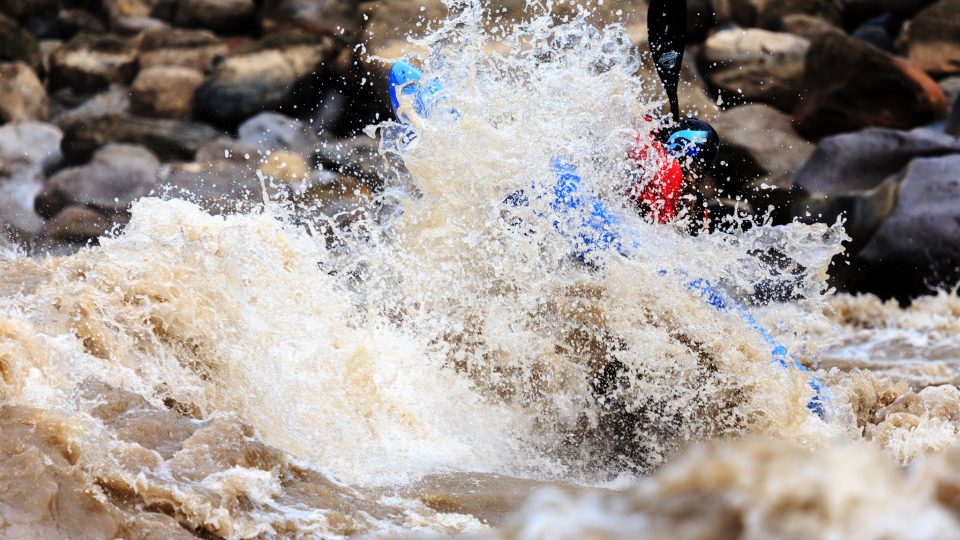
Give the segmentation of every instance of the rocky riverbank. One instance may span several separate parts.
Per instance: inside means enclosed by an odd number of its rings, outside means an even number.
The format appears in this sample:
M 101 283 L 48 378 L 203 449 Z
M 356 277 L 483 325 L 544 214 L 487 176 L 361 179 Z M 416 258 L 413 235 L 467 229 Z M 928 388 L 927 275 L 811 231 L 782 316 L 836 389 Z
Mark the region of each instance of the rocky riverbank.
M 377 142 L 359 131 L 389 114 L 384 67 L 374 56 L 397 57 L 410 45 L 403 38 L 446 12 L 443 3 L 277 0 L 9 0 L 0 9 L 0 219 L 9 238 L 30 252 L 67 253 L 126 223 L 130 202 L 146 194 L 188 194 L 212 212 L 225 212 L 262 202 L 261 177 L 270 195 L 343 216 L 366 206 L 381 184 L 380 172 L 394 167 L 377 156 Z M 725 144 L 710 200 L 716 217 L 736 212 L 769 217 L 775 222 L 847 219 L 850 258 L 836 265 L 835 282 L 842 289 L 908 297 L 960 276 L 960 0 L 898 2 L 855 0 L 760 1 L 756 0 L 690 0 L 688 59 L 681 99 L 688 112 L 714 122 Z M 640 1 L 619 1 L 601 8 L 596 23 L 622 21 L 645 51 L 645 8 Z M 520 6 L 509 4 L 507 15 L 520 14 Z

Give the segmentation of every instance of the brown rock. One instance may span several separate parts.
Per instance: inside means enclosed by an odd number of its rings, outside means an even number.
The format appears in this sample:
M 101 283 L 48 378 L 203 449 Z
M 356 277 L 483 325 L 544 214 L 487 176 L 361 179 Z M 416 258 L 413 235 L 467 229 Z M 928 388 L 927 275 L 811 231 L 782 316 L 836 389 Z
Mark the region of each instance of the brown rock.
M 175 21 L 178 26 L 198 26 L 224 33 L 236 34 L 246 32 L 253 24 L 256 11 L 256 6 L 253 0 L 180 0 L 176 12 Z
M 46 92 L 44 86 L 33 71 L 25 63 L 0 63 L 0 122 L 11 122 L 29 120 L 46 120 L 49 112 Z
M 141 70 L 131 85 L 131 112 L 144 116 L 179 119 L 188 119 L 193 109 L 193 99 L 195 91 L 203 83 L 203 75 L 198 71 L 188 68 L 163 66 Z
M 936 83 L 921 71 L 873 46 L 839 33 L 827 33 L 814 40 L 808 52 L 802 86 L 804 93 L 795 114 L 799 130 L 813 138 L 873 126 L 906 129 L 931 122 L 944 117 L 947 109 L 946 97 Z
M 911 21 L 909 26 L 908 51 L 910 63 L 922 70 L 937 76 L 960 74 L 960 0 L 941 0 L 919 12 Z
M 77 118 L 63 124 L 64 134 L 63 150 L 66 157 L 73 162 L 82 162 L 100 147 L 113 142 L 123 142 L 141 145 L 151 150 L 162 160 L 191 159 L 199 148 L 208 142 L 220 136 L 220 132 L 207 125 L 170 119 L 147 118 L 125 114 L 109 114 L 91 118 Z
M 311 77 L 315 77 L 320 66 L 340 51 L 333 38 L 302 35 L 287 35 L 273 34 L 262 40 L 239 48 L 215 67 L 210 75 L 196 93 L 196 106 L 199 116 L 219 125 L 233 126 L 261 111 L 278 109 L 298 103 L 309 107 L 316 103 L 315 92 L 301 93 L 304 83 Z
M 120 82 L 125 83 L 129 82 L 136 70 L 137 51 L 127 40 L 111 35 L 79 34 L 54 52 L 50 59 L 50 84 L 56 88 L 67 86 L 79 91 L 93 92 L 106 88 L 112 83 Z
M 336 36 L 348 43 L 352 42 L 359 31 L 360 23 L 360 2 L 353 0 L 265 0 L 263 8 L 262 30 L 266 33 L 280 31 L 285 32 L 292 28 L 314 34 Z
M 194 69 L 205 73 L 214 64 L 214 59 L 227 53 L 227 46 L 223 41 L 211 32 L 204 30 L 172 29 L 154 29 L 145 31 L 140 41 L 140 63 L 141 69 L 159 66 L 176 66 Z
M 11 16 L 18 19 L 24 19 L 31 15 L 48 12 L 57 8 L 60 2 L 57 0 L 5 0 L 0 5 L 0 12 L 5 12 Z
M 46 225 L 43 232 L 44 236 L 48 238 L 63 241 L 80 243 L 97 238 L 108 232 L 113 225 L 111 218 L 99 211 L 83 205 L 72 205 L 66 207 L 54 216 Z
M 733 180 L 746 180 L 768 176 L 780 177 L 795 174 L 814 151 L 814 145 L 804 139 L 794 130 L 790 117 L 767 105 L 753 104 L 733 108 L 725 112 L 713 123 L 719 134 L 722 145 L 719 159 L 718 172 L 728 171 Z
M 760 29 L 731 29 L 719 31 L 706 40 L 703 56 L 708 65 L 708 80 L 723 91 L 750 101 L 761 101 L 774 104 L 788 110 L 793 108 L 799 100 L 800 84 L 803 76 L 805 56 L 810 44 L 808 40 L 789 34 L 772 32 Z
M 784 17 L 791 15 L 800 14 L 817 16 L 832 23 L 840 23 L 843 11 L 842 0 L 712 0 L 716 18 L 718 24 L 728 24 L 732 23 L 747 27 L 758 27 L 774 30 L 781 30 Z
M 808 40 L 812 40 L 825 33 L 836 32 L 844 32 L 841 28 L 819 17 L 801 14 L 793 14 L 784 17 L 781 23 L 780 31 L 798 36 Z
M 31 34 L 19 26 L 15 20 L 0 14 L 0 61 L 19 61 L 25 63 L 35 70 L 40 69 L 42 58 L 38 43 Z

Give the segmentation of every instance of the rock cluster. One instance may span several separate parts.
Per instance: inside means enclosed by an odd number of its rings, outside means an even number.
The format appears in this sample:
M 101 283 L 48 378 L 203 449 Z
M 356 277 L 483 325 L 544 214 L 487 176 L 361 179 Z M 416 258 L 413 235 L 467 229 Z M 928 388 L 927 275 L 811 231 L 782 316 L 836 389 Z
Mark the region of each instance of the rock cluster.
M 12 0 L 0 3 L 0 220 L 11 237 L 37 250 L 85 243 L 125 222 L 128 202 L 145 194 L 183 193 L 220 212 L 241 208 L 263 198 L 262 176 L 271 192 L 336 211 L 357 206 L 395 165 L 376 154 L 377 142 L 359 133 L 361 128 L 389 115 L 384 65 L 373 57 L 398 57 L 412 45 L 403 38 L 425 20 L 446 15 L 440 0 L 381 2 L 310 0 Z M 717 209 L 733 205 L 780 221 L 846 218 L 851 258 L 835 276 L 839 287 L 903 296 L 920 292 L 917 284 L 956 280 L 960 249 L 932 247 L 931 242 L 959 243 L 944 225 L 926 234 L 924 215 L 942 224 L 954 221 L 958 195 L 947 183 L 960 179 L 956 159 L 960 129 L 960 0 L 689 0 L 688 45 L 680 92 L 686 113 L 714 122 L 723 142 L 720 164 L 713 173 Z M 643 49 L 646 30 L 629 22 L 643 20 L 645 1 L 635 0 L 601 13 L 600 19 L 624 18 Z M 930 267 L 915 280 L 884 278 L 911 272 Z M 946 200 L 923 199 L 927 189 Z M 883 273 L 868 272 L 882 261 Z

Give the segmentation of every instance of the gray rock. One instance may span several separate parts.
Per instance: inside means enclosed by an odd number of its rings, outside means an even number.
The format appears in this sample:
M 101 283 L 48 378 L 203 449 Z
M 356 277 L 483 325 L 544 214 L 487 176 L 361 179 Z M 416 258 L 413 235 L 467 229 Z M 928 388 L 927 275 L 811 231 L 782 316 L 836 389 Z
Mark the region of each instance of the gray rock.
M 911 64 L 936 76 L 960 74 L 960 0 L 940 0 L 921 11 L 911 20 L 908 31 L 908 56 Z
M 940 80 L 938 84 L 950 103 L 954 103 L 959 96 L 960 98 L 960 76 L 953 76 Z
M 253 0 L 180 0 L 176 12 L 175 21 L 178 26 L 191 26 L 207 28 L 223 33 L 241 33 L 251 28 L 254 22 L 254 17 L 256 13 L 256 6 Z
M 176 66 L 194 69 L 203 72 L 211 68 L 216 58 L 227 53 L 227 47 L 224 41 L 212 33 L 206 30 L 170 29 L 154 29 L 145 31 L 142 35 L 140 41 L 140 63 L 141 69 L 160 66 Z
M 226 159 L 203 163 L 175 163 L 164 166 L 161 173 L 159 183 L 162 187 L 161 191 L 164 195 L 190 200 L 198 204 L 211 214 L 230 214 L 251 209 L 263 203 L 262 187 L 255 173 L 255 168 L 248 164 Z
M 44 221 L 34 212 L 34 199 L 44 186 L 42 180 L 38 178 L 22 177 L 6 178 L 0 183 L 0 225 L 8 237 L 22 244 L 27 243 L 42 231 Z
M 0 61 L 17 61 L 25 63 L 35 70 L 40 70 L 42 58 L 38 42 L 31 34 L 19 26 L 15 20 L 0 14 Z
M 280 150 L 287 150 L 308 157 L 320 146 L 320 139 L 309 125 L 298 120 L 276 113 L 265 112 L 257 115 L 244 122 L 238 129 L 237 136 L 239 141 L 259 148 L 262 152 Z
M 831 222 L 843 214 L 847 219 L 847 231 L 853 240 L 849 250 L 855 252 L 869 240 L 893 209 L 899 184 L 898 175 L 911 161 L 917 158 L 960 154 L 960 139 L 926 130 L 907 132 L 884 129 L 868 129 L 860 132 L 829 137 L 821 141 L 811 158 L 796 176 L 795 182 L 806 195 L 794 203 L 793 213 L 804 220 Z
M 51 54 L 50 62 L 50 83 L 53 88 L 68 87 L 81 92 L 95 92 L 106 88 L 113 83 L 129 83 L 136 71 L 137 50 L 129 41 L 109 34 L 99 35 L 79 34 Z
M 99 148 L 107 144 L 122 142 L 141 145 L 149 149 L 162 160 L 192 159 L 198 149 L 210 141 L 220 136 L 221 132 L 207 125 L 191 122 L 167 119 L 147 118 L 125 114 L 109 114 L 90 118 L 75 118 L 63 123 L 64 137 L 62 148 L 66 157 L 73 162 L 83 162 Z
M 884 296 L 906 297 L 927 292 L 933 287 L 955 285 L 960 267 L 960 154 L 940 157 L 914 159 L 899 178 L 901 184 L 895 210 L 854 260 L 854 267 L 863 269 L 849 287 L 855 290 L 869 290 Z
M 795 119 L 800 132 L 815 138 L 872 126 L 905 129 L 927 124 L 946 117 L 947 103 L 942 91 L 930 77 L 898 58 L 892 56 L 873 46 L 840 33 L 825 33 L 813 41 L 807 55 L 802 83 L 803 97 L 795 112 Z
M 61 147 L 62 133 L 60 129 L 50 124 L 28 121 L 0 126 L 0 161 L 4 162 L 8 181 L 12 178 L 25 181 L 42 179 L 45 171 L 50 170 L 62 160 Z
M 141 147 L 123 144 L 111 144 L 100 149 L 88 165 L 63 169 L 48 179 L 35 202 L 36 212 L 48 220 L 70 205 L 85 205 L 111 213 L 124 212 L 133 201 L 148 194 L 156 188 L 158 171 L 160 163 L 152 153 Z
M 131 112 L 138 115 L 153 117 L 179 119 L 188 119 L 192 113 L 195 91 L 203 83 L 203 74 L 195 69 L 173 66 L 158 66 L 141 70 L 130 87 Z
M 799 100 L 800 86 L 804 71 L 805 57 L 810 45 L 808 40 L 791 34 L 770 32 L 762 29 L 731 29 L 718 31 L 705 41 L 703 56 L 708 66 L 707 80 L 722 90 L 742 97 L 749 101 L 761 101 L 777 105 L 788 110 L 792 109 Z
M 262 29 L 266 33 L 281 31 L 286 31 L 291 27 L 319 35 L 340 36 L 346 43 L 352 43 L 358 34 L 361 21 L 360 14 L 360 2 L 353 0 L 265 0 L 263 7 Z
M 75 120 L 96 117 L 111 114 L 125 113 L 130 111 L 130 92 L 128 88 L 118 84 L 113 84 L 106 90 L 96 94 L 91 97 L 87 94 L 78 94 L 70 89 L 61 89 L 50 96 L 51 106 L 51 120 L 61 126 Z
M 10 122 L 30 120 L 46 120 L 49 112 L 48 100 L 44 86 L 30 67 L 22 62 L 14 63 L 0 63 L 0 122 Z
M 316 102 L 315 92 L 300 94 L 304 82 L 311 77 L 315 77 L 318 69 L 325 62 L 331 60 L 340 49 L 332 38 L 297 35 L 282 35 L 274 34 L 258 42 L 239 48 L 215 66 L 211 74 L 195 95 L 197 111 L 200 117 L 222 126 L 235 126 L 245 119 L 265 110 L 275 110 L 302 101 L 304 105 L 309 107 Z
M 47 241 L 55 241 L 81 244 L 92 241 L 108 232 L 115 224 L 111 217 L 103 212 L 83 205 L 69 205 L 59 212 L 43 227 L 43 235 Z

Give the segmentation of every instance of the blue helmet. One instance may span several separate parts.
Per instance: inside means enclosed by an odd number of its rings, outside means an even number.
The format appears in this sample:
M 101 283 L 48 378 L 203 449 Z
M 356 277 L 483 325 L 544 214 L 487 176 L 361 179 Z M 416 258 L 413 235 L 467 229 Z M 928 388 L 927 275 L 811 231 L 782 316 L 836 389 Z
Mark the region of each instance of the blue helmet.
M 707 166 L 711 166 L 717 158 L 719 151 L 719 136 L 712 126 L 705 122 L 694 118 L 683 120 L 667 129 L 661 137 L 667 150 L 678 159 L 687 156 L 691 157 Z

